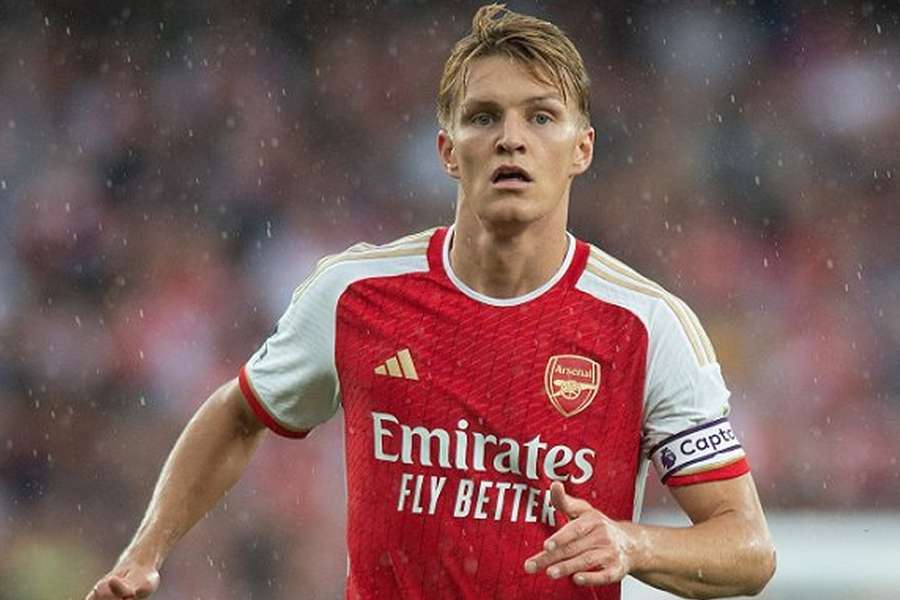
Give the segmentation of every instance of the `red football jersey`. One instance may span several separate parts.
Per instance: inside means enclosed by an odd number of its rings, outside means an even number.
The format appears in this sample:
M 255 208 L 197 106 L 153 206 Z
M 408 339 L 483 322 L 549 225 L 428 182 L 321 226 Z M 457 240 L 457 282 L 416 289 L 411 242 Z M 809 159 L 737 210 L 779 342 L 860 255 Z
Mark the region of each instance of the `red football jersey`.
M 592 590 L 575 586 L 569 577 L 554 581 L 543 574 L 525 575 L 523 564 L 563 522 L 549 502 L 549 483 L 562 480 L 567 490 L 617 520 L 636 519 L 649 462 L 671 486 L 731 477 L 747 472 L 745 457 L 726 419 L 728 394 L 708 339 L 691 311 L 677 298 L 609 256 L 570 235 L 568 252 L 558 273 L 542 287 L 520 298 L 492 299 L 470 289 L 454 275 L 448 259 L 453 230 L 442 227 L 380 247 L 360 245 L 324 261 L 298 289 L 274 333 L 240 371 L 241 388 L 256 413 L 274 432 L 299 438 L 344 407 L 348 502 L 348 598 L 619 598 L 619 585 Z

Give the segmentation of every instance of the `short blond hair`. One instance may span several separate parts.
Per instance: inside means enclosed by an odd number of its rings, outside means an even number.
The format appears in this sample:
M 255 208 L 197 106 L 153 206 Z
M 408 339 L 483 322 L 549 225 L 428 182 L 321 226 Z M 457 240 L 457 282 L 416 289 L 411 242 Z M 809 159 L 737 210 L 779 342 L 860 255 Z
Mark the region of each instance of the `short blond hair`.
M 524 66 L 535 79 L 553 86 L 560 92 L 565 103 L 572 96 L 586 126 L 590 123 L 589 81 L 581 55 L 568 37 L 552 23 L 508 10 L 503 4 L 491 4 L 480 7 L 474 15 L 471 32 L 456 43 L 445 64 L 437 99 L 437 115 L 440 126 L 446 130 L 452 130 L 455 111 L 465 92 L 469 72 L 472 62 L 480 58 L 497 55 L 509 57 Z

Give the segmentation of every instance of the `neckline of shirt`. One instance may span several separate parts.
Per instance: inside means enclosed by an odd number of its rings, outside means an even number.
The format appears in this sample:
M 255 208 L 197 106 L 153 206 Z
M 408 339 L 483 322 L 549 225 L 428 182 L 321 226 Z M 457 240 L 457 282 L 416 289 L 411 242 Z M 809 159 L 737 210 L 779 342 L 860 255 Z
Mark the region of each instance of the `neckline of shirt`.
M 450 225 L 443 240 L 442 259 L 444 269 L 451 283 L 463 294 L 476 301 L 493 306 L 502 307 L 514 306 L 526 303 L 539 297 L 555 286 L 560 281 L 570 268 L 575 254 L 576 242 L 574 236 L 567 231 L 566 235 L 568 244 L 566 254 L 560 267 L 550 279 L 534 290 L 526 294 L 510 298 L 497 298 L 485 295 L 472 289 L 456 276 L 451 265 L 449 253 L 454 233 L 454 226 Z

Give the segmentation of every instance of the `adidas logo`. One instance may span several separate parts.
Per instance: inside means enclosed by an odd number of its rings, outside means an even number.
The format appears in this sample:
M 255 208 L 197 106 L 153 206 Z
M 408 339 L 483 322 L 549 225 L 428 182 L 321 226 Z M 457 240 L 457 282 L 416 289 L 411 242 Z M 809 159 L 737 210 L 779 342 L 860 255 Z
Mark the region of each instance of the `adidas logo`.
M 410 380 L 418 380 L 419 378 L 408 347 L 397 352 L 397 353 L 382 364 L 373 369 L 376 374 L 399 378 L 404 378 Z

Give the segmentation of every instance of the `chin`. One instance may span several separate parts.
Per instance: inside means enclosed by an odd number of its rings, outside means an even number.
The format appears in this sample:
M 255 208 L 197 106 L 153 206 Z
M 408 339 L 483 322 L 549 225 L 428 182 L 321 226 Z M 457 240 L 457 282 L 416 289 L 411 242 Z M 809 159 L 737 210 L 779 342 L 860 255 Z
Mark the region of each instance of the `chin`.
M 493 202 L 480 211 L 479 217 L 482 222 L 497 227 L 510 227 L 523 226 L 539 219 L 542 215 L 535 205 L 530 206 L 519 198 L 512 198 Z

